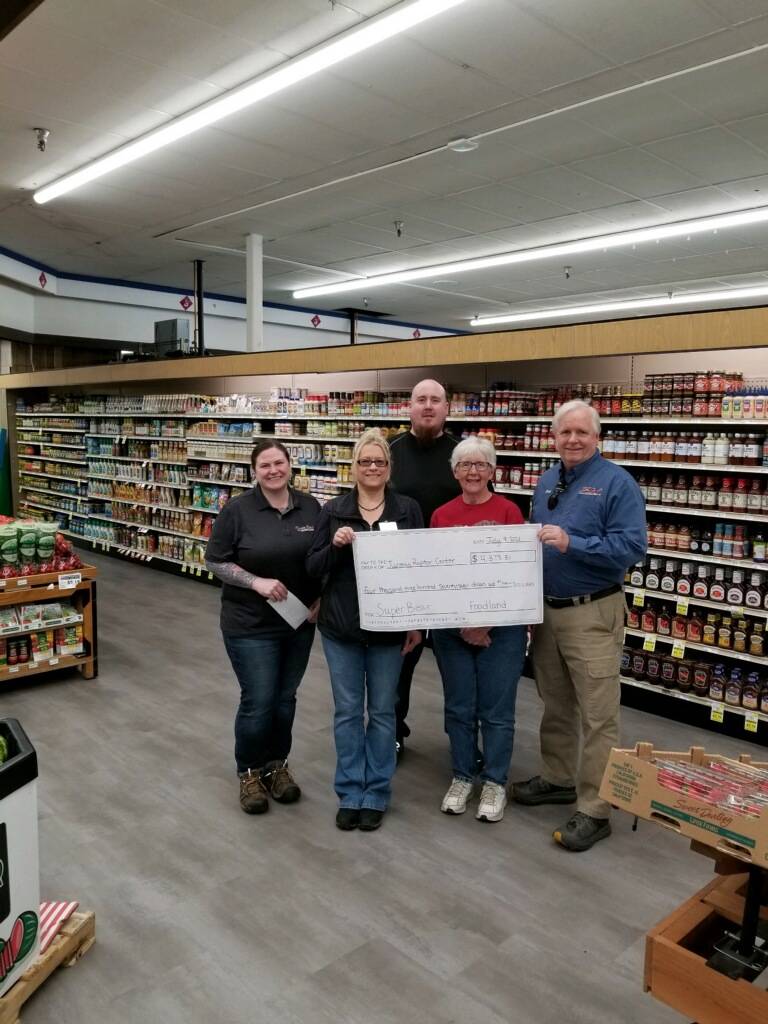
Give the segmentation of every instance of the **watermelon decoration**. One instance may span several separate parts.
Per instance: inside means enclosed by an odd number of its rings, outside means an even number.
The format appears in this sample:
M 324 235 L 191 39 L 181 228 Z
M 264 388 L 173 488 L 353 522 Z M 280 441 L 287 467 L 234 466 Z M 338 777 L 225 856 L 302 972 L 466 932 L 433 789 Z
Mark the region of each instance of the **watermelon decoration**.
M 31 911 L 25 911 L 20 914 L 14 923 L 8 941 L 0 940 L 0 982 L 8 975 L 15 965 L 27 955 L 33 947 L 38 929 L 38 915 Z

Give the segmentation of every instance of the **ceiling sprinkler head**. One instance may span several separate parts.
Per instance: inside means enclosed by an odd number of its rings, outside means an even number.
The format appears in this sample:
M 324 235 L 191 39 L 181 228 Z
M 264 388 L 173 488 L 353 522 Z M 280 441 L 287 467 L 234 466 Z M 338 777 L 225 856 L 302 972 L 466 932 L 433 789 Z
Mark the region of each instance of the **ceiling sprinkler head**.
M 37 147 L 40 152 L 45 152 L 47 141 L 50 135 L 50 130 L 43 128 L 37 127 L 32 130 L 35 132 L 37 139 Z
M 402 238 L 405 230 L 404 221 L 400 220 L 395 220 L 394 225 L 395 230 L 397 238 Z

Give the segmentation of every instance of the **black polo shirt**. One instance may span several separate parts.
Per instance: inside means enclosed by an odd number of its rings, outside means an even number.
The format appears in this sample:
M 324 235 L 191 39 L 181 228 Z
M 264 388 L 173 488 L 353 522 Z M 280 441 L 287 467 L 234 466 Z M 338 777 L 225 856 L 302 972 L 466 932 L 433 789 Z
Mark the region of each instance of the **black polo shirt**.
M 313 542 L 315 526 L 321 508 L 314 497 L 289 489 L 291 507 L 283 514 L 269 504 L 259 487 L 255 486 L 252 490 L 229 501 L 217 518 L 206 550 L 206 560 L 211 562 L 234 563 L 256 576 L 278 579 L 308 607 L 319 597 L 321 581 L 309 577 L 305 570 L 306 555 Z M 284 629 L 291 633 L 291 628 L 258 593 L 243 587 L 223 584 L 220 626 L 224 633 L 236 635 L 248 634 L 259 628 Z

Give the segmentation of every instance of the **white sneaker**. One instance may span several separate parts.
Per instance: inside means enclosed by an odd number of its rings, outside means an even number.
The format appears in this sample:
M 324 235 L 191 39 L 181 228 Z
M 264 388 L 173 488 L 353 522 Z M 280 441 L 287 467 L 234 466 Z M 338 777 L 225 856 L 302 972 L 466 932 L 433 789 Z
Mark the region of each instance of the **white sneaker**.
M 441 811 L 446 814 L 457 815 L 465 813 L 469 799 L 472 797 L 474 790 L 474 785 L 470 782 L 458 778 L 454 778 L 441 804 Z
M 476 819 L 487 822 L 496 822 L 502 820 L 504 815 L 504 809 L 507 803 L 506 787 L 490 782 L 485 782 L 481 793 L 480 802 L 476 815 Z

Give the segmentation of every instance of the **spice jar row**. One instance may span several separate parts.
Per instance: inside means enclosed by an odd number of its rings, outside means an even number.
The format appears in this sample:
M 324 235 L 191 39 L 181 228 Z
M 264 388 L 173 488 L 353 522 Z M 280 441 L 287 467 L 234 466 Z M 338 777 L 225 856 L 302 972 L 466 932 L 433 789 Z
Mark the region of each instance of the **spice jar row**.
M 730 667 L 722 662 L 712 663 L 706 660 L 678 659 L 625 646 L 622 655 L 621 672 L 624 677 L 644 681 L 684 693 L 691 693 L 701 698 L 750 710 L 768 713 L 768 676 L 756 670 L 746 670 L 739 666 Z

